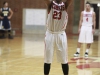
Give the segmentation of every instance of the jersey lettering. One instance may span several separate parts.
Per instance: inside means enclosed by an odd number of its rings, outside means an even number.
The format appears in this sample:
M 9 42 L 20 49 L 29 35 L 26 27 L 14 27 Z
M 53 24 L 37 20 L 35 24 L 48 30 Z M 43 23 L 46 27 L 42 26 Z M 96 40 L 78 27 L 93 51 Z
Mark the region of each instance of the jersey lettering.
M 60 12 L 54 11 L 53 15 L 53 19 L 57 19 L 60 20 L 61 19 L 62 13 Z

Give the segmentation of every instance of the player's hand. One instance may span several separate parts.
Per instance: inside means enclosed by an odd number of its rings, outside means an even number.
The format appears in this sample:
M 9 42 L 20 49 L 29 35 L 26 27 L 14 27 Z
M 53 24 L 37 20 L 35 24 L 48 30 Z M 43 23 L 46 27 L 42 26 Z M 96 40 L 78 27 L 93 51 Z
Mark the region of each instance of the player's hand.
M 3 19 L 5 17 L 1 17 L 0 15 L 0 19 Z
M 11 19 L 10 15 L 8 18 L 9 19 Z
M 93 29 L 92 31 L 93 35 L 95 33 L 95 29 Z

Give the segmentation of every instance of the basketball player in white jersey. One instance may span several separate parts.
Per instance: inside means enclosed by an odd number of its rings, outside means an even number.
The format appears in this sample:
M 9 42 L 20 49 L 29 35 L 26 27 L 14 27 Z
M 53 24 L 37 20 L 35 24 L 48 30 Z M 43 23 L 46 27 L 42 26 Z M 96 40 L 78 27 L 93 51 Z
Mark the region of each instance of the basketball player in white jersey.
M 77 51 L 74 55 L 76 57 L 78 57 L 80 53 L 80 48 L 82 43 L 86 43 L 87 44 L 87 48 L 85 52 L 85 57 L 88 57 L 88 53 L 91 45 L 92 42 L 93 44 L 93 35 L 95 31 L 96 23 L 95 18 L 96 20 L 95 16 L 95 12 L 93 11 L 91 11 L 91 5 L 88 1 L 86 4 L 86 8 L 83 12 L 82 10 L 80 19 L 79 28 L 79 37 Z
M 48 0 L 44 0 L 47 6 L 48 10 L 48 15 L 47 24 L 47 28 L 45 40 L 45 51 L 44 55 L 45 53 L 44 60 L 44 75 L 49 75 L 50 68 L 50 64 L 51 65 L 54 52 L 55 50 L 56 52 L 58 62 L 60 62 L 62 66 L 63 73 L 64 75 L 68 75 L 69 68 L 68 64 L 67 53 L 66 49 L 67 51 L 67 40 L 65 31 L 68 19 L 67 11 L 69 4 L 70 6 L 71 0 L 67 0 L 64 2 L 61 1 L 63 0 L 54 0 L 52 1 Z

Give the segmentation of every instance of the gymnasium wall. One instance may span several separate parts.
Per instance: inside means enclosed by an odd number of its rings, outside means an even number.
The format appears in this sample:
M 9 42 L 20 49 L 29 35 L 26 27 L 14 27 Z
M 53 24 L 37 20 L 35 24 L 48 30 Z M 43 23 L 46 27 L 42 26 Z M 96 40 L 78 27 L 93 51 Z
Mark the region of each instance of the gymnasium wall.
M 36 8 L 37 10 L 37 8 L 41 9 L 44 8 L 42 9 L 46 8 L 45 4 L 43 0 L 7 0 L 5 1 L 8 1 L 9 5 L 9 7 L 11 7 L 14 12 L 14 14 L 11 20 L 12 26 L 12 28 L 16 31 L 16 35 L 22 35 L 22 27 L 23 19 L 22 21 L 23 15 L 23 9 L 26 8 Z M 68 10 L 69 20 L 68 25 L 66 29 L 66 33 L 71 34 L 73 33 L 73 19 L 74 21 L 73 15 L 74 11 L 73 13 L 74 7 L 74 1 L 73 1 Z M 84 6 L 83 7 L 84 3 L 84 0 L 80 0 L 80 10 L 79 8 L 80 11 L 83 10 Z M 3 7 L 3 3 L 5 0 L 0 0 L 0 7 Z
M 73 32 L 71 33 L 76 34 L 78 33 L 78 29 L 80 16 L 81 11 L 83 11 L 84 7 L 84 1 L 82 0 L 74 0 L 74 5 L 73 3 L 74 7 L 73 13 L 74 11 L 73 15 L 73 19 L 74 17 L 73 22 L 73 28 L 72 26 L 73 30 L 72 29 Z

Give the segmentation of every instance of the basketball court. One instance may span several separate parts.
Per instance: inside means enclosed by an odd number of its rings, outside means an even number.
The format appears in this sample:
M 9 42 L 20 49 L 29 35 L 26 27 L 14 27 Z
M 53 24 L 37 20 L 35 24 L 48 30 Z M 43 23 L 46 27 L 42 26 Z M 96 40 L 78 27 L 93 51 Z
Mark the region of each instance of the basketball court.
M 44 54 L 45 46 L 44 41 L 46 28 L 45 27 L 46 20 L 47 14 L 46 8 L 43 7 L 43 9 L 39 8 L 40 4 L 35 7 L 35 9 L 30 6 L 30 8 L 26 7 L 23 8 L 21 12 L 22 18 L 23 19 L 18 18 L 23 23 L 19 22 L 19 25 L 22 24 L 21 26 L 17 26 L 17 21 L 16 19 L 15 24 L 16 25 L 12 26 L 13 30 L 14 39 L 11 40 L 7 38 L 5 39 L 0 39 L 0 75 L 45 75 L 43 74 L 44 58 Z M 98 0 L 83 0 L 84 2 L 88 1 L 92 3 L 94 8 L 93 8 L 98 15 L 97 18 L 97 22 L 96 31 L 94 35 L 94 43 L 93 43 L 89 52 L 89 56 L 86 58 L 85 59 L 84 54 L 86 47 L 86 45 L 84 44 L 82 45 L 81 50 L 80 57 L 75 57 L 72 55 L 76 52 L 78 37 L 78 33 L 77 31 L 78 27 L 77 23 L 78 25 L 79 20 L 75 20 L 75 15 L 80 15 L 76 13 L 73 14 L 73 23 L 75 23 L 76 24 L 72 26 L 68 26 L 68 32 L 66 29 L 68 44 L 68 55 L 69 71 L 69 75 L 100 75 L 100 18 L 99 20 L 100 16 L 99 17 L 100 12 L 100 7 L 98 3 L 100 3 L 100 1 Z M 63 75 L 61 64 L 57 62 L 56 54 L 54 54 L 53 62 L 51 66 L 50 75 Z M 11 4 L 12 9 L 14 9 L 15 15 L 12 21 L 12 24 L 14 24 L 14 21 L 17 16 L 17 13 L 20 13 L 19 9 L 19 6 L 13 8 L 13 4 L 12 6 L 11 3 L 15 3 L 10 0 L 8 0 L 10 6 Z M 78 6 L 76 6 L 73 11 L 75 12 L 75 10 L 80 13 L 77 9 Z M 72 24 L 69 20 L 69 25 Z M 18 1 L 17 0 L 14 2 L 18 3 Z M 1 3 L 5 0 L 0 0 L 2 1 Z M 99 10 L 99 14 L 98 14 L 97 10 L 98 12 Z M 78 0 L 76 1 L 81 1 L 79 0 Z M 74 0 L 73 4 L 75 2 Z M 71 6 L 72 7 L 75 5 Z M 72 34 L 71 32 L 72 29 Z M 40 1 L 42 0 L 38 0 Z M 44 3 L 43 1 L 42 3 Z M 1 9 L 1 5 L 0 7 Z M 70 15 L 69 17 L 71 17 Z M 33 1 L 34 3 L 34 0 Z M 39 16 L 36 16 L 37 15 Z

